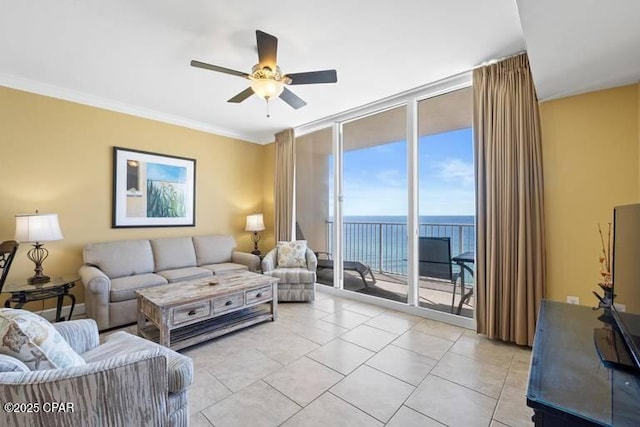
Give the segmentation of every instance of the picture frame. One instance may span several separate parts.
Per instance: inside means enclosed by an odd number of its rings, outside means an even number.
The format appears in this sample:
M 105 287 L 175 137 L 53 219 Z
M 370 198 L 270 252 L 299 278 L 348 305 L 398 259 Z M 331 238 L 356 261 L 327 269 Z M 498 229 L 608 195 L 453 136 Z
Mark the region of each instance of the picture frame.
M 113 147 L 113 183 L 112 228 L 165 227 L 186 227 L 195 226 L 195 192 L 196 160 L 189 158 L 117 147 Z

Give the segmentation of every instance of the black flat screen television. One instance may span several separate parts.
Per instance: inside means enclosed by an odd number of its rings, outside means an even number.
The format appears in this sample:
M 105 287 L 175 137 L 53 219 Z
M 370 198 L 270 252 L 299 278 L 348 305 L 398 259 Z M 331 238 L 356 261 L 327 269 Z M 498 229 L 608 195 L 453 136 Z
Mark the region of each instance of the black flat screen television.
M 614 235 L 612 261 L 612 266 L 614 305 L 611 311 L 626 348 L 636 368 L 640 368 L 640 203 L 615 207 L 614 212 Z

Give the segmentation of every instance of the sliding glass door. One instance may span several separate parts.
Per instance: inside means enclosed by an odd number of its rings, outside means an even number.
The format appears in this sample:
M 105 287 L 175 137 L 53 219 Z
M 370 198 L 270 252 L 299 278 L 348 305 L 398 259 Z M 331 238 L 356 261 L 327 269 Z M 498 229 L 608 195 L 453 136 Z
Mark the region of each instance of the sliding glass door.
M 406 107 L 401 106 L 344 123 L 342 136 L 342 224 L 344 289 L 350 291 L 396 301 L 407 302 L 407 168 Z
M 418 138 L 419 258 L 419 306 L 473 318 L 474 299 L 473 294 L 473 280 L 475 240 L 475 196 L 472 130 L 472 88 L 467 88 L 423 100 L 418 103 Z
M 300 240 L 307 240 L 308 247 L 318 254 L 319 264 L 317 271 L 317 283 L 328 286 L 334 286 L 334 272 L 333 255 L 334 251 L 333 236 L 333 217 L 334 201 L 333 194 L 335 165 L 334 160 L 332 136 L 332 128 L 330 127 L 296 138 L 296 189 L 295 193 L 296 213 L 296 238 Z
M 318 273 L 318 283 L 342 288 L 346 291 L 429 309 L 438 320 L 447 317 L 457 324 L 470 325 L 474 315 L 475 207 L 472 132 L 472 89 L 464 76 L 455 81 L 456 90 L 447 91 L 445 84 L 424 93 L 407 94 L 393 105 L 386 104 L 377 110 L 366 108 L 359 114 L 353 113 L 323 129 L 298 137 L 296 141 L 296 200 L 298 237 L 307 239 L 310 247 L 326 260 L 338 255 L 336 262 L 321 263 Z

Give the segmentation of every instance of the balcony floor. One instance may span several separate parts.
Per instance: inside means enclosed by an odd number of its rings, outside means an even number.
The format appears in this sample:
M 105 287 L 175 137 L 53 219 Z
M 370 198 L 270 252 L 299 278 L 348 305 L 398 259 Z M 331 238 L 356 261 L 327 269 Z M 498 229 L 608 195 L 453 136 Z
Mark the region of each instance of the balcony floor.
M 345 289 L 396 301 L 406 302 L 407 293 L 406 276 L 375 272 L 376 284 L 365 286 L 360 277 L 345 270 Z M 420 278 L 419 302 L 420 306 L 444 312 L 451 313 L 451 305 L 453 285 L 445 281 L 433 279 Z M 333 281 L 332 270 L 327 269 L 318 272 L 318 283 L 331 286 Z M 466 317 L 472 318 L 475 300 L 473 295 L 463 305 L 460 315 Z M 458 283 L 454 304 L 456 308 L 460 300 L 460 284 Z

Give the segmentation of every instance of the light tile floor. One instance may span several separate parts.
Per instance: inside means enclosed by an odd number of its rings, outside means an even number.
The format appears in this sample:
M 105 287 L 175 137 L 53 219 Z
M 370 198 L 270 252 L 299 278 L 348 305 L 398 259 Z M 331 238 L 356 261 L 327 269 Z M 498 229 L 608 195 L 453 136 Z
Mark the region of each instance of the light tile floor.
M 194 360 L 195 381 L 188 391 L 191 425 L 195 427 L 256 426 L 403 426 L 531 426 L 532 411 L 526 406 L 525 397 L 530 357 L 530 349 L 493 342 L 469 330 L 326 294 L 320 291 L 314 303 L 280 303 L 278 321 L 262 324 L 180 351 Z

